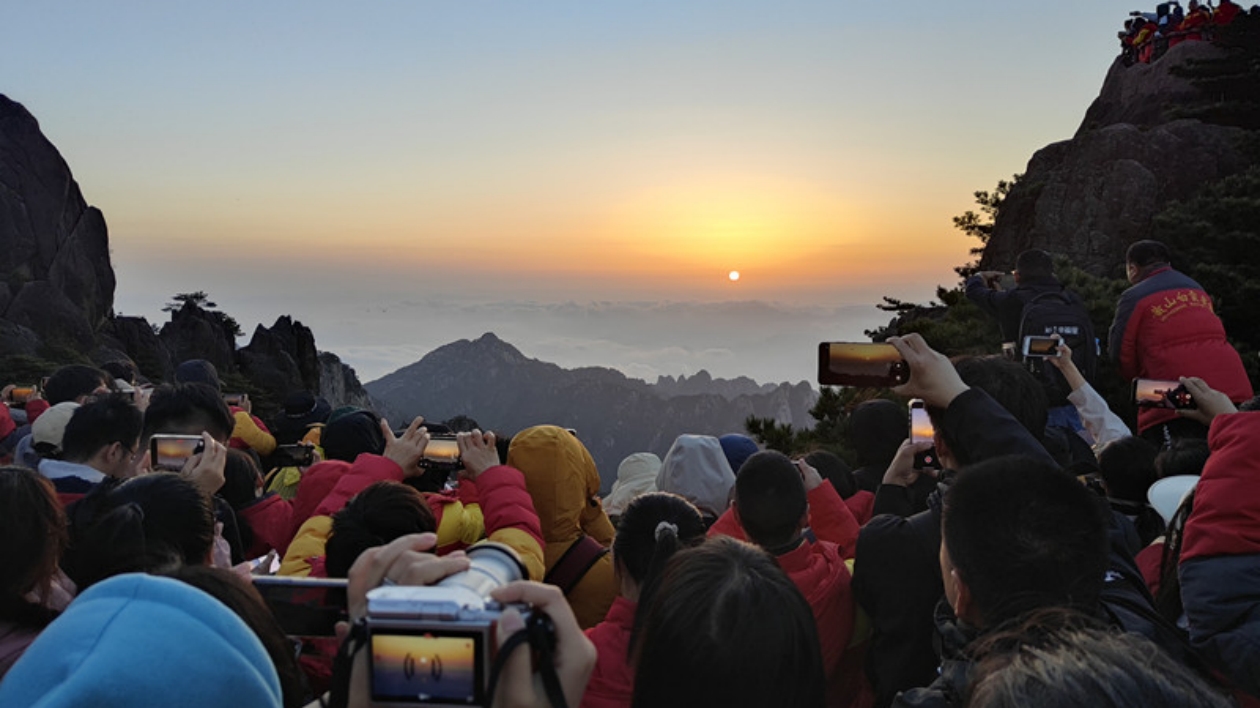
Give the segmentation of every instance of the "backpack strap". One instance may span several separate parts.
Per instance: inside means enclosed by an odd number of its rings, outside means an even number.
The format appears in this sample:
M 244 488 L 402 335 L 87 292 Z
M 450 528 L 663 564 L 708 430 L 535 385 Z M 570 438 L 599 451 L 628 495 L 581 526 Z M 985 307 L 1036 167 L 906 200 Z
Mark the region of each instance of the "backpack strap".
M 559 587 L 566 596 L 595 564 L 609 551 L 588 535 L 582 534 L 565 552 L 544 578 L 542 582 Z

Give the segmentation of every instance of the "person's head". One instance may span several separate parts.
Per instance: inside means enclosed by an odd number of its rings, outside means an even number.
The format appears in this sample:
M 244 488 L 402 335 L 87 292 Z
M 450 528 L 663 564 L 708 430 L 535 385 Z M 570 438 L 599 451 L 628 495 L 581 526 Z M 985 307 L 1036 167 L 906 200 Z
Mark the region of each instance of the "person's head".
M 43 458 L 61 459 L 63 450 L 62 446 L 66 428 L 80 405 L 73 401 L 65 401 L 48 408 L 31 426 L 31 439 L 34 450 Z
M 719 437 L 719 443 L 732 471 L 737 475 L 741 466 L 750 457 L 761 449 L 754 440 L 746 435 L 738 434 L 727 434 Z
M 745 463 L 736 481 L 735 503 L 741 525 L 751 541 L 772 552 L 789 550 L 801 539 L 801 532 L 807 521 L 808 504 L 800 470 L 784 455 L 776 451 L 763 451 L 752 456 Z
M 1135 633 L 1117 632 L 1081 621 L 1069 627 L 1043 627 L 1044 618 L 1035 614 L 1022 624 L 987 639 L 979 649 L 985 656 L 976 663 L 966 705 L 970 708 L 1073 708 L 1080 705 L 1102 708 L 1225 708 L 1234 704 L 1215 692 L 1209 685 L 1151 641 Z
M 853 477 L 851 469 L 845 461 L 836 454 L 826 450 L 815 450 L 804 457 L 805 461 L 817 470 L 822 478 L 830 483 L 842 499 L 847 499 L 853 496 L 858 490 L 856 481 Z
M 222 385 L 216 367 L 209 361 L 202 359 L 195 359 L 182 362 L 176 368 L 174 374 L 175 383 L 196 383 L 209 386 L 217 392 L 221 392 Z
M 1022 252 L 1017 256 L 1016 267 L 1014 274 L 1018 282 L 1023 283 L 1046 279 L 1054 276 L 1053 262 L 1049 253 L 1039 249 L 1031 249 Z
M 860 468 L 873 468 L 883 472 L 895 456 L 901 444 L 907 437 L 909 422 L 905 406 L 886 399 L 874 399 L 858 405 L 849 416 L 848 441 L 856 453 L 855 465 Z
M 262 488 L 262 474 L 258 463 L 250 452 L 228 448 L 224 470 L 225 482 L 217 493 L 234 508 L 238 510 L 256 500 Z
M 1039 442 L 1044 438 L 1048 414 L 1047 397 L 1043 386 L 1024 366 L 1000 356 L 961 357 L 953 362 L 960 377 L 969 387 L 983 390 L 1008 412 Z M 955 469 L 973 462 L 966 450 L 960 448 L 947 432 L 941 417 L 941 411 L 929 407 L 928 411 L 935 427 L 937 451 L 946 467 Z
M 373 411 L 358 409 L 329 421 L 320 436 L 325 459 L 352 462 L 362 453 L 382 454 L 385 447 L 385 439 L 380 427 L 380 418 Z
M 729 708 L 776 706 L 784 708 L 820 708 L 825 702 L 825 680 L 815 619 L 809 606 L 793 582 L 764 550 L 724 536 L 675 553 L 656 580 L 646 585 L 637 611 L 631 645 L 636 669 L 632 706 L 662 708 L 719 705 Z
M 1126 253 L 1126 273 L 1130 282 L 1135 283 L 1152 270 L 1169 263 L 1171 258 L 1169 250 L 1166 245 L 1158 241 L 1150 240 L 1140 240 L 1130 245 Z
M 226 444 L 231 436 L 235 423 L 231 412 L 216 389 L 201 383 L 178 383 L 173 385 L 165 384 L 154 389 L 144 414 L 144 427 L 142 442 L 146 443 L 153 434 L 176 434 L 195 435 L 205 432 L 218 442 Z
M 140 442 L 143 425 L 143 415 L 130 399 L 120 395 L 111 395 L 98 398 L 76 409 L 66 426 L 62 441 L 62 459 L 88 465 L 109 476 L 121 478 L 131 476 L 137 454 L 141 453 Z
M 657 490 L 676 493 L 687 499 L 712 520 L 723 514 L 728 506 L 729 493 L 735 481 L 734 474 L 718 440 L 712 436 L 684 434 L 677 437 L 664 458 L 657 479 Z
M 184 565 L 164 574 L 203 591 L 223 604 L 245 623 L 261 642 L 278 674 L 285 708 L 299 708 L 307 703 L 309 691 L 305 677 L 294 655 L 294 646 L 256 588 L 229 570 L 205 566 L 188 566 Z
M 387 544 L 401 536 L 436 531 L 437 526 L 434 515 L 421 493 L 410 487 L 396 482 L 386 481 L 375 483 L 365 488 L 333 516 L 332 531 L 326 545 L 326 567 L 329 577 L 346 578 L 350 568 L 362 552 L 370 548 Z
M 71 401 L 82 404 L 89 396 L 109 394 L 112 380 L 103 370 L 94 367 L 82 365 L 68 365 L 58 369 L 48 378 L 43 395 L 50 405 Z
M 576 531 L 592 528 L 592 524 L 600 520 L 607 521 L 599 501 L 600 477 L 593 458 L 579 439 L 563 428 L 552 425 L 541 425 L 525 429 L 511 438 L 505 463 L 523 473 L 527 490 L 532 498 L 544 538 L 551 550 L 552 557 L 567 550 L 567 544 L 562 550 L 558 545 L 572 542 Z
M 50 618 L 32 608 L 22 599 L 31 593 L 38 597 L 46 596 L 67 542 L 65 514 L 50 482 L 34 471 L 20 466 L 0 466 L 0 566 L 5 570 L 0 576 L 0 619 L 23 624 L 39 624 Z
M 136 477 L 116 485 L 101 484 L 76 504 L 70 514 L 70 545 L 62 567 L 81 590 L 107 577 L 130 572 L 159 572 L 181 564 L 196 565 L 209 563 L 214 535 L 214 521 L 210 503 L 195 486 L 180 475 L 169 473 L 155 473 Z
M 1158 452 L 1154 445 L 1142 438 L 1129 436 L 1114 441 L 1105 446 L 1098 454 L 1098 463 L 1109 497 L 1131 502 L 1144 503 L 1150 486 L 1156 479 L 1156 467 L 1155 463 Z
M 977 627 L 992 627 L 1035 608 L 1062 607 L 1091 611 L 1096 607 L 1108 562 L 1107 522 L 1101 500 L 1076 480 L 1055 467 L 1028 457 L 1008 456 L 984 461 L 961 470 L 944 500 L 942 528 L 941 567 L 947 597 L 959 618 Z
M 1170 444 L 1159 452 L 1155 459 L 1154 463 L 1158 478 L 1162 479 L 1167 477 L 1185 475 L 1201 475 L 1202 471 L 1210 453 L 1210 446 L 1206 440 L 1195 438 L 1174 438 Z
M 682 497 L 668 493 L 652 492 L 637 497 L 630 502 L 621 517 L 612 548 L 616 571 L 621 583 L 622 595 L 637 602 L 641 587 L 658 573 L 668 559 L 680 548 L 693 546 L 704 540 L 706 527 L 699 511 Z
M 46 627 L 0 683 L 0 706 L 60 706 L 79 705 L 106 708 L 167 703 L 196 708 L 235 708 L 239 706 L 278 708 L 282 705 L 282 688 L 268 653 L 254 632 L 223 603 L 199 589 L 170 578 L 134 573 L 109 579 L 83 591 L 58 619 Z
M 130 385 L 134 385 L 137 381 L 138 373 L 135 364 L 128 360 L 123 359 L 103 363 L 100 368 L 114 379 L 116 383 L 121 382 Z
M 660 457 L 652 453 L 643 452 L 630 454 L 619 464 L 617 478 L 610 492 L 603 500 L 604 509 L 611 516 L 618 516 L 624 512 L 628 504 L 639 495 L 656 491 L 656 481 L 661 465 Z

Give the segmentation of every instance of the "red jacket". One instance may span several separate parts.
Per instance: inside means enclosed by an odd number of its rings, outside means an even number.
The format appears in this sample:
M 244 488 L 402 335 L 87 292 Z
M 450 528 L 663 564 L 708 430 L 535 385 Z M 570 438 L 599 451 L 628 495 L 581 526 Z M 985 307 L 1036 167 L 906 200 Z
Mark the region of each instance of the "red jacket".
M 1224 327 L 1214 312 L 1211 299 L 1194 280 L 1170 267 L 1164 267 L 1152 272 L 1121 295 L 1109 336 L 1109 354 L 1119 362 L 1121 376 L 1127 379 L 1139 378 L 1175 381 L 1182 376 L 1199 376 L 1210 386 L 1225 393 L 1235 402 L 1246 401 L 1254 395 L 1239 355 L 1226 339 Z M 1138 433 L 1179 417 L 1172 409 L 1139 408 Z
M 816 620 L 824 667 L 828 682 L 828 706 L 848 706 L 863 678 L 845 671 L 844 655 L 853 638 L 855 604 L 851 588 L 851 574 L 842 557 L 836 544 L 821 540 L 814 542 L 805 541 L 795 549 L 776 557 L 776 561 L 796 585 L 809 604 Z
M 238 516 L 247 521 L 253 532 L 253 544 L 244 552 L 247 558 L 256 558 L 265 554 L 274 548 L 282 558 L 292 538 L 292 525 L 293 508 L 291 503 L 273 492 L 236 511 Z
M 825 540 L 837 545 L 843 558 L 853 558 L 860 527 L 853 513 L 830 484 L 825 482 L 808 493 L 807 498 L 809 504 L 810 526 L 817 540 Z M 708 538 L 723 535 L 742 540 L 748 540 L 738 518 L 737 509 L 730 508 L 711 526 L 707 533 Z
M 860 490 L 847 499 L 843 500 L 845 504 L 850 510 L 859 526 L 863 526 L 871 519 L 875 500 L 875 494 L 865 490 Z
M 614 601 L 604 621 L 584 632 L 597 649 L 597 661 L 582 698 L 581 708 L 630 708 L 634 684 L 634 672 L 629 662 L 628 651 L 637 604 L 619 595 Z
M 1134 558 L 1136 564 L 1152 596 L 1158 595 L 1161 580 L 1162 558 L 1165 547 L 1164 541 L 1156 541 L 1139 552 Z

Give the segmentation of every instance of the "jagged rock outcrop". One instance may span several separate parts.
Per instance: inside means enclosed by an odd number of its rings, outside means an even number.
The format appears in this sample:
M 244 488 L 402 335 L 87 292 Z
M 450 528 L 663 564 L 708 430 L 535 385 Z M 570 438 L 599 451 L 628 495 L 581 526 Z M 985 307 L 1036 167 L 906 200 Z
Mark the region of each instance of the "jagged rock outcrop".
M 171 320 L 160 328 L 159 339 L 169 354 L 171 362 L 175 365 L 190 359 L 203 359 L 212 363 L 221 374 L 233 370 L 235 366 L 235 347 L 234 333 L 226 328 L 221 314 L 203 309 L 193 304 L 189 303 L 171 313 Z
M 172 376 L 175 362 L 172 362 L 170 353 L 147 320 L 142 317 L 116 316 L 109 321 L 101 333 L 104 344 L 111 349 L 125 353 L 137 366 L 145 376 L 155 381 L 169 380 Z M 100 361 L 104 357 L 95 357 Z
M 605 488 L 611 487 L 619 462 L 629 454 L 646 450 L 663 456 L 677 436 L 686 433 L 718 435 L 744 431 L 744 421 L 750 414 L 805 428 L 815 424 L 808 412 L 819 395 L 807 383 L 781 384 L 764 393 L 742 394 L 729 400 L 717 392 L 662 396 L 651 385 L 608 368 L 590 367 L 569 370 L 524 356 L 519 350 L 489 333 L 474 341 L 462 340 L 436 349 L 417 362 L 364 386 L 376 402 L 399 413 L 404 421 L 416 415 L 441 421 L 463 413 L 485 427 L 509 434 L 534 425 L 548 423 L 576 429 L 597 463 Z
M 248 345 L 236 351 L 235 361 L 240 373 L 257 386 L 271 393 L 274 400 L 283 401 L 288 393 L 298 390 L 318 391 L 320 387 L 320 367 L 313 334 L 310 329 L 286 316 L 281 316 L 270 329 L 260 325 L 256 328 Z
M 666 398 L 680 395 L 717 394 L 731 401 L 741 395 L 752 395 L 772 392 L 777 387 L 773 384 L 759 384 L 751 378 L 742 376 L 734 379 L 714 379 L 708 371 L 702 369 L 693 376 L 679 375 L 676 379 L 672 376 L 666 375 L 659 376 L 654 386 L 655 393 Z
M 88 206 L 63 157 L 42 133 L 35 118 L 21 105 L 0 94 L 0 254 L 0 318 L 33 331 L 45 343 L 82 351 L 92 346 L 96 329 L 103 324 L 112 311 L 115 278 L 109 257 L 108 234 L 103 216 L 96 208 Z
M 1244 170 L 1252 163 L 1242 139 L 1248 133 L 1242 129 L 1177 118 L 1179 111 L 1202 101 L 1193 85 L 1169 71 L 1189 60 L 1215 56 L 1218 51 L 1208 42 L 1187 42 L 1173 48 L 1155 64 L 1125 67 L 1118 61 L 1112 66 L 1098 98 L 1088 110 L 1077 134 L 1070 140 L 1049 145 L 1034 154 L 1023 175 L 1002 204 L 980 266 L 985 269 L 1010 269 L 1018 253 L 1033 246 L 1067 256 L 1077 265 L 1096 275 L 1116 275 L 1128 243 L 1151 236 L 1153 217 L 1172 201 L 1187 198 L 1203 185 Z
M 320 352 L 318 356 L 320 371 L 318 394 L 330 403 L 333 408 L 349 405 L 364 408 L 377 409 L 373 401 L 360 382 L 354 369 L 341 361 L 336 354 L 329 352 Z M 384 415 L 387 411 L 377 410 Z

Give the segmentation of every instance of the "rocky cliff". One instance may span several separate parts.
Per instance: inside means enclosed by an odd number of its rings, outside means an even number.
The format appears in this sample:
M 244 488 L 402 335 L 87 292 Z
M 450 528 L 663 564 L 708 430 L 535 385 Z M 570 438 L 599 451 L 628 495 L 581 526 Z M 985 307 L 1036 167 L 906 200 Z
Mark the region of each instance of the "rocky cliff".
M 1022 177 L 1002 204 L 981 262 L 981 268 L 1010 269 L 1019 251 L 1035 247 L 1064 255 L 1093 275 L 1116 275 L 1128 243 L 1151 236 L 1153 217 L 1174 200 L 1189 199 L 1201 186 L 1245 170 L 1252 162 L 1244 140 L 1247 130 L 1180 117 L 1187 109 L 1212 100 L 1174 69 L 1220 55 L 1221 50 L 1206 42 L 1186 42 L 1170 49 L 1157 63 L 1125 67 L 1118 59 L 1108 72 L 1100 94 L 1087 111 L 1074 138 L 1049 145 L 1033 154 Z
M 439 422 L 461 414 L 471 417 L 484 427 L 510 434 L 540 423 L 575 428 L 597 463 L 606 490 L 615 479 L 618 463 L 630 453 L 648 451 L 663 456 L 679 433 L 720 435 L 744 430 L 744 421 L 750 414 L 803 428 L 815 424 L 808 412 L 818 395 L 808 384 L 768 386 L 770 390 L 737 394 L 729 399 L 719 391 L 681 393 L 672 378 L 664 395 L 656 387 L 608 368 L 590 367 L 570 370 L 524 356 L 519 350 L 489 333 L 474 341 L 462 340 L 437 349 L 416 362 L 365 386 L 372 398 L 408 420 L 418 414 Z

